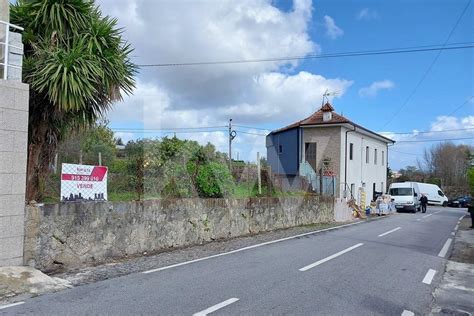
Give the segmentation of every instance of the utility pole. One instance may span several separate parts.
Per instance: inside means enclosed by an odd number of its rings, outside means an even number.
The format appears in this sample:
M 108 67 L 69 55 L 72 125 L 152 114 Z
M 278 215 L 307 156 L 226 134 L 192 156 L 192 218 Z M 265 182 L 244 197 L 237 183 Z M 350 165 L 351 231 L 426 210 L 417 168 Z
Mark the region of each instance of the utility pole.
M 229 131 L 228 130 L 229 136 L 229 169 L 232 174 L 232 141 L 236 136 L 236 131 L 232 130 L 232 119 L 229 119 L 229 123 L 228 127 Z
M 82 165 L 83 157 L 83 155 L 82 148 L 79 153 L 79 164 Z
M 258 188 L 258 194 L 260 195 L 262 194 L 261 185 L 261 172 L 260 155 L 258 151 L 257 153 L 257 170 Z
M 99 166 L 102 166 L 102 156 L 100 151 L 98 154 Z

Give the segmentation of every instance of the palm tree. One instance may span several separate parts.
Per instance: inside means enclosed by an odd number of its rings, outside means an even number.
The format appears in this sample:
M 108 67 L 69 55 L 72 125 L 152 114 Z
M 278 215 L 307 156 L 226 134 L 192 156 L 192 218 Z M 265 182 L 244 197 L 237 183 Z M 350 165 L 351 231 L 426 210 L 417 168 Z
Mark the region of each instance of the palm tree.
M 115 101 L 121 100 L 123 93 L 131 94 L 135 85 L 134 76 L 137 68 L 130 60 L 131 47 L 121 37 L 122 30 L 116 27 L 117 20 L 103 15 L 92 0 L 20 0 L 11 5 L 11 22 L 23 26 L 25 30 L 23 34 L 24 52 L 23 75 L 24 81 L 30 85 L 27 184 L 26 201 L 41 200 L 45 178 L 48 174 L 50 165 L 59 141 L 73 130 L 89 126 L 106 113 Z

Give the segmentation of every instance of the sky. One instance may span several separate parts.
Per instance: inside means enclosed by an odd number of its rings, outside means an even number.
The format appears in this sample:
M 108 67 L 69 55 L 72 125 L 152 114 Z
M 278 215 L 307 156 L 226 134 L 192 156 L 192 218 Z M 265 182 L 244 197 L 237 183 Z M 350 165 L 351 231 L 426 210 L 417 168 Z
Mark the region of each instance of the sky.
M 336 111 L 362 126 L 390 137 L 398 142 L 390 149 L 389 164 L 394 171 L 421 160 L 423 150 L 437 142 L 406 142 L 474 137 L 474 48 L 457 50 L 434 51 L 414 53 L 319 59 L 309 59 L 231 64 L 160 67 L 141 67 L 136 79 L 137 87 L 133 95 L 126 97 L 108 113 L 111 128 L 125 141 L 138 138 L 172 136 L 213 143 L 219 151 L 227 152 L 228 140 L 226 126 L 231 117 L 237 133 L 233 146 L 233 158 L 255 161 L 257 151 L 266 156 L 265 133 L 303 119 L 319 109 L 325 90 L 338 94 L 329 98 Z M 102 13 L 116 17 L 124 30 L 123 37 L 134 47 L 133 60 L 138 65 L 151 64 L 243 60 L 422 46 L 474 42 L 474 4 L 470 4 L 453 32 L 454 28 L 469 0 L 422 1 L 352 1 L 268 0 L 238 1 L 214 0 L 200 1 L 98 0 Z M 473 139 L 455 141 L 473 145 Z M 158 133 L 157 129 L 169 129 Z

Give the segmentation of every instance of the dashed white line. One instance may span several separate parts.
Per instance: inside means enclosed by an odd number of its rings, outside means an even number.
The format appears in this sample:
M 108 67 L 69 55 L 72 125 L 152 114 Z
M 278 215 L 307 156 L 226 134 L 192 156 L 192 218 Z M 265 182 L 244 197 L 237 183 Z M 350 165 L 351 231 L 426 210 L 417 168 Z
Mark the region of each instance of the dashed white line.
M 455 236 L 455 232 L 451 232 L 451 235 L 454 236 Z
M 0 306 L 0 310 L 16 306 L 26 303 L 24 301 L 20 301 L 20 302 L 13 303 L 5 305 L 2 305 Z
M 382 237 L 389 234 L 394 232 L 402 228 L 400 227 L 398 227 L 396 228 L 386 232 L 379 235 L 378 236 L 378 237 Z
M 359 243 L 339 252 L 311 264 L 299 269 L 299 271 L 301 271 L 303 272 L 315 267 L 326 262 L 342 255 L 359 247 L 363 245 L 363 243 Z
M 413 312 L 406 310 L 404 310 L 401 315 L 402 316 L 414 316 L 415 314 Z
M 454 229 L 456 232 L 458 230 L 459 226 L 458 224 L 457 224 Z
M 445 257 L 448 251 L 451 244 L 452 240 L 451 238 L 448 238 L 438 255 L 440 257 Z
M 146 271 L 141 272 L 145 274 L 156 272 L 173 268 L 206 260 L 239 252 L 267 245 L 297 238 L 310 235 L 324 232 L 334 230 L 339 228 L 346 227 L 359 224 L 364 222 L 355 222 L 357 223 L 352 223 L 338 226 L 320 230 L 310 232 L 279 239 L 262 243 L 233 250 L 228 252 L 225 252 L 213 255 L 192 260 L 158 268 Z
M 433 215 L 434 214 L 428 214 L 424 216 L 421 218 L 426 218 Z
M 240 299 L 236 298 L 231 298 L 227 300 L 212 306 L 204 310 L 193 314 L 193 316 L 204 316 L 216 311 L 222 308 L 238 301 Z
M 430 269 L 429 269 L 424 278 L 422 282 L 429 285 L 431 284 L 434 276 L 436 274 L 436 270 Z
M 460 222 L 465 216 L 466 215 L 462 215 L 459 219 Z

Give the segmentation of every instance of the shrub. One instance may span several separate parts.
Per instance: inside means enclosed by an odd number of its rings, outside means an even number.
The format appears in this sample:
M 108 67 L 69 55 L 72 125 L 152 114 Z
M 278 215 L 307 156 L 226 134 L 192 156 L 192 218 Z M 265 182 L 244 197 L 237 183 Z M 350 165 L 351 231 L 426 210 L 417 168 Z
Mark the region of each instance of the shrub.
M 227 166 L 221 163 L 215 162 L 210 162 L 203 165 L 198 166 L 197 171 L 195 182 L 196 188 L 198 192 L 201 197 L 210 197 L 215 198 L 228 196 L 232 194 L 235 188 L 235 184 Z

